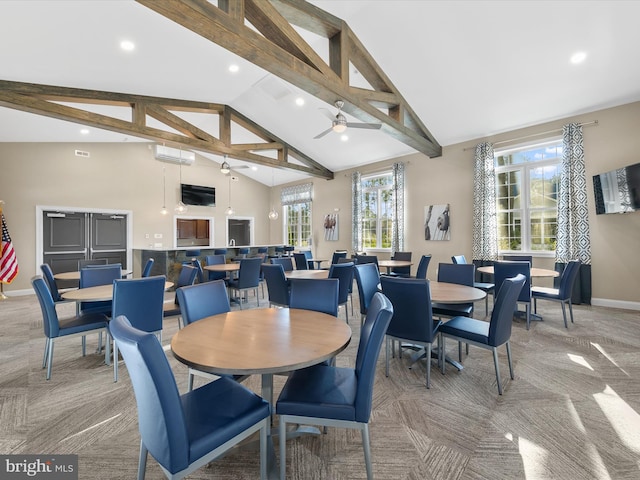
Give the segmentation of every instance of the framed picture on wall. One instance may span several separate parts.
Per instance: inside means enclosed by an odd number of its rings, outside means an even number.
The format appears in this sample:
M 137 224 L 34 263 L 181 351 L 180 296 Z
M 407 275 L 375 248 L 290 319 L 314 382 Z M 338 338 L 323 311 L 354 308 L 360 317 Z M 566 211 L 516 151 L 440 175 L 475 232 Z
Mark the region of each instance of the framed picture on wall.
M 439 241 L 446 240 L 450 240 L 450 213 L 449 204 L 442 204 L 440 205 L 431 205 L 425 207 L 425 219 L 424 223 L 425 231 L 425 240 L 435 240 Z
M 327 241 L 338 241 L 338 216 L 337 212 L 332 214 L 327 214 L 324 219 L 324 239 Z

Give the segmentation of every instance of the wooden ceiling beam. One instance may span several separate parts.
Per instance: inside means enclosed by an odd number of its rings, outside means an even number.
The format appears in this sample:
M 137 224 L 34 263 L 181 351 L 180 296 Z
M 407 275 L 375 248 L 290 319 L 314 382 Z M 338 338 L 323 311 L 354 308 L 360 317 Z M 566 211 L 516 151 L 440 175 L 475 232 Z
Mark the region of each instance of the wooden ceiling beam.
M 135 0 L 139 3 L 211 41 L 332 105 L 337 100 L 345 101 L 344 111 L 365 122 L 381 122 L 381 130 L 398 140 L 431 157 L 442 155 L 442 148 L 389 79 L 345 22 L 302 0 L 236 0 L 244 3 L 245 18 L 263 35 L 258 33 L 222 9 L 206 0 Z M 393 116 L 383 112 L 362 98 L 361 89 L 355 90 L 349 84 L 349 62 L 355 66 L 371 86 L 373 91 L 393 95 L 396 99 L 391 105 L 402 106 L 403 116 Z M 286 26 L 285 21 L 326 37 L 330 44 L 330 64 L 322 67 L 317 55 L 311 54 L 311 47 L 303 45 L 301 37 L 292 29 Z

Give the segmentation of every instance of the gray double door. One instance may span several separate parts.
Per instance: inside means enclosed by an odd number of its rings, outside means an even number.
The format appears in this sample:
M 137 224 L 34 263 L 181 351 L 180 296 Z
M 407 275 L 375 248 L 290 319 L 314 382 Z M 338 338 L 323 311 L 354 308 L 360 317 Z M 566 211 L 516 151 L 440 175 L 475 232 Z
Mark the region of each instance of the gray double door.
M 78 212 L 65 212 L 43 211 L 43 262 L 49 264 L 54 273 L 78 270 L 78 260 L 85 259 L 107 259 L 107 263 L 121 263 L 124 269 L 127 265 L 127 215 L 117 214 Z

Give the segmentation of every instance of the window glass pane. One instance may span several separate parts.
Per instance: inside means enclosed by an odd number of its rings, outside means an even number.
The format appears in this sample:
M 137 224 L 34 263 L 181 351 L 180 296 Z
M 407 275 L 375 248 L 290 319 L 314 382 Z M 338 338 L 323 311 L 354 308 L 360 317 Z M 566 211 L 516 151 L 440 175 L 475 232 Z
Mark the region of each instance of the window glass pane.
M 557 226 L 557 218 L 556 209 L 551 210 L 538 210 L 531 213 L 531 251 L 554 251 L 556 246 Z

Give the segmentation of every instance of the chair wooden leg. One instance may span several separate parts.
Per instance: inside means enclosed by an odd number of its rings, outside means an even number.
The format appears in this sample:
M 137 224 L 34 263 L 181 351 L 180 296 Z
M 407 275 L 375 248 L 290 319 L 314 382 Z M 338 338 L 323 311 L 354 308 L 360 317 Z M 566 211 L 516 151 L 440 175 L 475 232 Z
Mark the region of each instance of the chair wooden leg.
M 139 457 L 139 463 L 137 477 L 138 480 L 144 480 L 145 476 L 148 451 L 148 450 L 141 440 L 140 446 Z
M 502 388 L 500 378 L 500 374 L 498 360 L 498 354 L 497 349 L 498 348 L 494 347 L 492 349 L 493 353 L 495 370 L 496 374 L 497 385 L 499 394 L 502 395 Z
M 508 340 L 506 343 L 506 348 L 510 373 L 510 377 L 512 380 L 515 379 L 514 374 L 512 363 L 512 359 L 510 343 Z
M 373 480 L 372 464 L 371 459 L 370 441 L 368 425 L 369 424 L 365 423 L 361 431 L 365 459 L 365 463 L 367 476 L 367 480 Z

